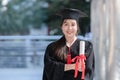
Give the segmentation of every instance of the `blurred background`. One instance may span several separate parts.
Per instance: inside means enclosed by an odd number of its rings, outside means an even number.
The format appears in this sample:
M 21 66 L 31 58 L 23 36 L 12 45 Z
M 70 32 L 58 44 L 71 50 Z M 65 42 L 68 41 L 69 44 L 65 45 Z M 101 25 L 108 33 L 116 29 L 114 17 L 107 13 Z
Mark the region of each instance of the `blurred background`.
M 87 13 L 88 17 L 80 21 L 81 31 L 79 34 L 80 36 L 78 37 L 85 39 L 91 40 L 90 25 L 90 1 L 88 0 L 0 0 L 0 80 L 42 80 L 43 65 L 44 67 L 43 61 L 45 50 L 48 44 L 55 40 L 60 38 L 62 33 L 60 29 L 60 17 L 59 17 L 55 15 L 58 10 L 65 7 L 68 8 L 75 8 L 80 9 L 85 12 Z
M 80 27 L 81 31 L 78 36 L 80 38 L 91 41 L 93 44 L 95 55 L 95 75 L 94 80 L 120 80 L 120 62 L 119 55 L 120 57 L 119 51 L 120 53 L 120 30 L 120 21 L 120 7 L 119 2 L 120 4 L 120 0 L 0 0 L 0 80 L 42 80 L 43 64 L 44 53 L 46 48 L 48 44 L 60 38 L 62 33 L 60 29 L 60 27 L 61 21 L 59 17 L 55 15 L 58 10 L 65 7 L 70 8 L 76 8 L 81 10 L 89 16 L 80 20 Z

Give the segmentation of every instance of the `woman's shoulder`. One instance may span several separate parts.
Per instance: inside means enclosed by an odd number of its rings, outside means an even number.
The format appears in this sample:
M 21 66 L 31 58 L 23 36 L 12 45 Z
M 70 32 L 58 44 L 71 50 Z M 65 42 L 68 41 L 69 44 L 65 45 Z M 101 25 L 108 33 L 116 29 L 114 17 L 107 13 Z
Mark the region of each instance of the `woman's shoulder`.
M 56 46 L 58 44 L 56 43 L 62 42 L 60 41 L 64 38 L 62 36 L 61 38 L 52 42 L 48 44 L 48 47 L 52 47 L 51 48 Z
M 49 43 L 47 47 L 47 48 L 51 48 L 55 45 L 56 41 L 52 41 L 54 42 Z
M 54 49 L 54 47 L 55 41 L 50 43 L 49 43 L 46 48 L 45 51 L 45 52 L 50 54 L 53 53 Z

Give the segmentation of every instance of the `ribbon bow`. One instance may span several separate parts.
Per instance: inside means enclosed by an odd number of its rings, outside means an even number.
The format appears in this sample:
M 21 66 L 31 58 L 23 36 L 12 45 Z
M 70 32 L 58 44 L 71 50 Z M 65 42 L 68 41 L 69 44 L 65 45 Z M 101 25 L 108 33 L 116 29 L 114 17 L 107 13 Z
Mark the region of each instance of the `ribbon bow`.
M 80 55 L 75 57 L 70 61 L 75 62 L 76 59 L 75 68 L 74 78 L 76 78 L 78 74 L 78 62 L 81 61 L 81 65 L 82 73 L 81 79 L 84 79 L 85 71 L 84 60 L 86 60 L 86 58 L 84 54 L 82 54 Z

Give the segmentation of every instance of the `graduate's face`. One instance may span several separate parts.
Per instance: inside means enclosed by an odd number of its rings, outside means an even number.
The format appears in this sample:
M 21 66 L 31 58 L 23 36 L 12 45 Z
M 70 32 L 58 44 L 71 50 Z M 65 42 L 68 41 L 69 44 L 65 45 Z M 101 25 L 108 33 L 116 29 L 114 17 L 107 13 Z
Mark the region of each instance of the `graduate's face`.
M 77 21 L 73 19 L 65 19 L 63 22 L 62 27 L 61 27 L 64 35 L 67 37 L 72 37 L 76 36 L 78 28 Z

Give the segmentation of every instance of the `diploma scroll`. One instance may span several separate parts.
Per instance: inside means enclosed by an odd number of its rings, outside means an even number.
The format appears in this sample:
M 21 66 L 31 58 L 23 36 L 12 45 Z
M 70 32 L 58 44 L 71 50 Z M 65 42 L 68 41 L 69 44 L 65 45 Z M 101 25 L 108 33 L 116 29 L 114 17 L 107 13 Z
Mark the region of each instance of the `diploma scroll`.
M 80 41 L 80 47 L 79 45 L 80 50 L 79 48 L 80 52 L 79 50 L 79 55 L 83 54 L 84 56 L 85 50 L 85 41 Z
M 79 46 L 79 56 L 77 56 L 72 59 L 72 62 L 75 62 L 76 65 L 75 65 L 75 73 L 74 73 L 74 78 L 76 78 L 78 76 L 78 67 L 80 66 L 78 64 L 79 64 L 79 62 L 81 62 L 81 71 L 82 71 L 81 79 L 84 80 L 84 75 L 85 75 L 85 62 L 84 61 L 86 60 L 86 58 L 84 54 L 85 54 L 85 41 L 80 41 L 80 46 Z M 76 62 L 75 61 L 76 61 Z

